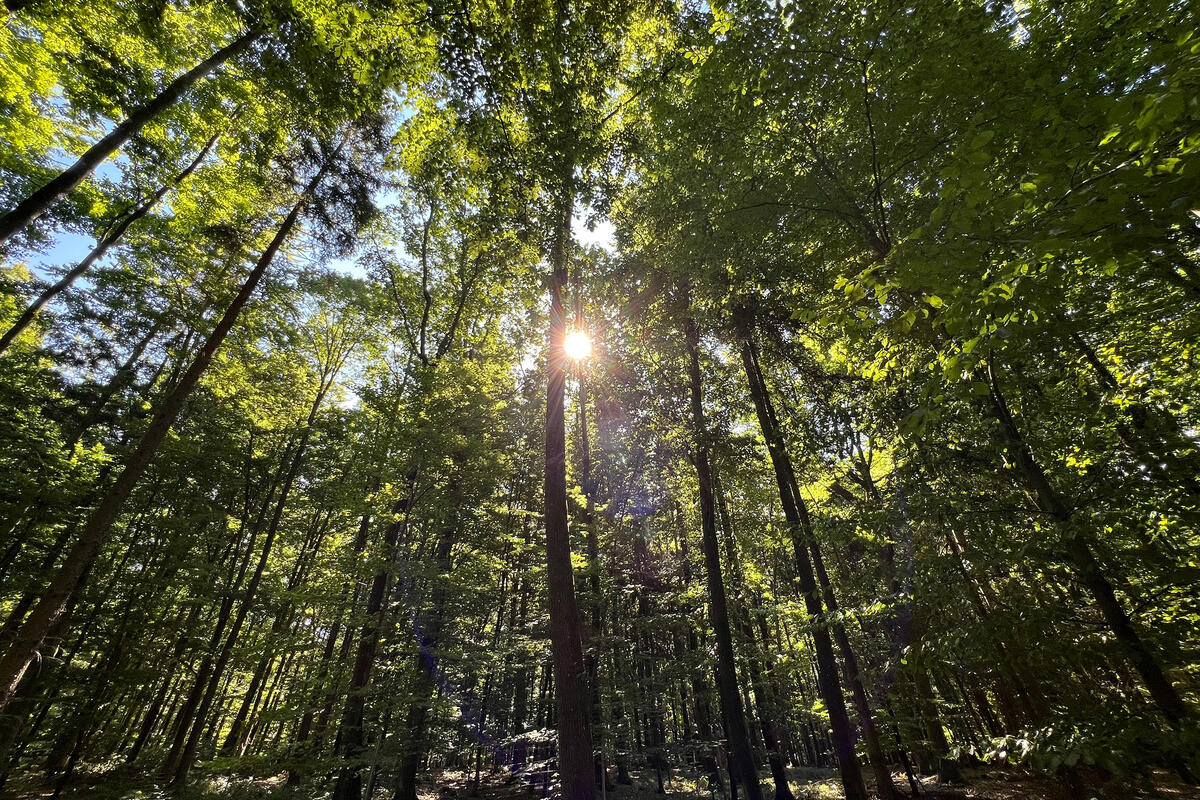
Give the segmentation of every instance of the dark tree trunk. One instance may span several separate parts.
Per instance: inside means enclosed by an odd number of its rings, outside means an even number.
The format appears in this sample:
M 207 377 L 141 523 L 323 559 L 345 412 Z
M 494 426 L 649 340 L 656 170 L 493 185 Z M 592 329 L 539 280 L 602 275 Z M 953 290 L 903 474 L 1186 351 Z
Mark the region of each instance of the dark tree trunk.
M 132 385 L 136 375 L 138 362 L 145 350 L 159 333 L 161 329 L 161 322 L 153 325 L 141 339 L 135 344 L 126 360 L 115 372 L 64 443 L 64 449 L 70 452 L 87 431 L 98 423 L 112 398 Z
M 183 625 L 165 669 L 160 687 L 143 718 L 137 736 L 125 758 L 127 764 L 133 763 L 137 758 L 153 730 L 166 699 L 169 690 L 174 682 L 176 668 L 186 650 L 189 640 L 189 632 L 200 616 L 201 604 L 194 604 Z
M 258 562 L 247 586 L 237 613 L 214 667 L 185 743 L 174 768 L 170 786 L 181 787 L 185 785 L 199 745 L 219 683 L 238 640 L 247 616 L 254 602 L 280 526 L 290 493 L 302 466 L 318 412 L 333 379 L 327 377 L 320 385 L 311 405 L 300 437 L 281 487 L 266 533 Z
M 581 624 L 574 588 L 567 506 L 565 428 L 565 385 L 567 366 L 564 347 L 566 328 L 563 294 L 567 281 L 567 266 L 573 196 L 566 192 L 558 207 L 551 261 L 551 300 L 547 355 L 547 376 L 548 384 L 545 450 L 545 506 L 547 581 L 549 594 L 551 646 L 553 656 L 558 739 L 558 769 L 563 800 L 593 800 L 595 794 L 594 761 L 588 715 L 587 667 L 583 656 Z
M 768 679 L 769 667 L 762 655 L 768 638 L 762 635 L 761 645 L 757 640 L 752 619 L 753 613 L 746 599 L 745 581 L 731 520 L 718 476 L 713 474 L 712 482 L 718 514 L 724 534 L 724 540 L 733 588 L 731 605 L 731 614 L 742 637 L 743 646 L 748 650 L 747 664 L 762 743 L 766 751 L 775 791 L 775 800 L 790 800 L 794 797 L 788 784 L 786 769 L 780 745 L 780 712 L 774 688 Z
M 220 751 L 221 755 L 242 755 L 248 735 L 247 725 L 252 722 L 254 711 L 258 708 L 269 669 L 275 658 L 276 641 L 290 626 L 293 620 L 293 608 L 289 602 L 278 609 L 266 643 L 266 653 L 257 665 L 249 686 Z M 327 528 L 328 517 L 322 522 L 323 511 L 318 510 L 313 519 L 309 533 L 288 579 L 287 586 L 294 587 L 302 584 L 307 574 L 307 567 L 310 562 L 310 555 L 318 551 Z M 310 422 L 315 416 L 315 411 L 310 416 Z M 281 659 L 280 668 L 287 660 Z M 320 396 L 324 395 L 323 387 Z
M 802 506 L 797 506 L 795 499 L 798 495 L 797 483 L 772 404 L 758 366 L 757 354 L 750 339 L 750 331 L 745 329 L 741 348 L 742 358 L 751 396 L 774 470 L 785 517 L 791 530 L 797 576 L 808 613 L 818 623 L 812 632 L 816 657 L 818 686 L 829 712 L 834 741 L 834 747 L 847 800 L 865 800 L 867 796 L 859 764 L 854 751 L 853 734 L 838 678 L 837 664 L 828 628 L 819 622 L 824 617 L 824 609 L 809 553 L 806 531 L 811 530 Z
M 323 178 L 329 165 L 328 160 L 311 180 L 283 222 L 178 384 L 166 398 L 122 470 L 84 526 L 77 541 L 0 662 L 0 710 L 9 701 L 48 631 L 62 614 L 71 593 L 85 571 L 102 548 L 118 515 L 219 348 L 234 325 L 269 265 L 295 225 L 312 192 Z
M 708 434 L 704 415 L 699 354 L 699 329 L 693 319 L 685 321 L 689 363 L 690 401 L 694 441 L 693 456 L 699 487 L 703 550 L 708 587 L 710 615 L 717 643 L 717 681 L 729 750 L 731 778 L 742 784 L 749 800 L 762 800 L 762 793 L 737 679 L 728 607 L 720 558 L 720 549 L 716 526 L 716 514 L 709 457 Z
M 242 35 L 166 86 L 155 98 L 132 112 L 129 117 L 91 147 L 73 164 L 24 200 L 0 219 L 0 246 L 35 221 L 42 214 L 89 176 L 95 169 L 146 125 L 179 100 L 194 84 L 232 58 L 247 50 L 262 34 L 256 30 Z
M 599 737 L 603 727 L 603 711 L 599 680 L 599 644 L 594 640 L 604 635 L 604 598 L 601 586 L 600 574 L 602 568 L 593 502 L 594 487 L 592 482 L 590 448 L 587 411 L 588 407 L 586 365 L 581 365 L 578 376 L 580 443 L 582 459 L 581 481 L 585 499 L 585 504 L 581 520 L 585 529 L 590 576 L 589 581 L 591 611 L 588 635 L 588 646 L 585 652 L 589 690 L 590 712 L 589 716 L 596 747 L 595 768 L 596 785 L 600 788 L 600 782 L 605 781 L 605 790 L 610 791 L 614 788 L 607 783 L 605 744 Z
M 895 800 L 898 796 L 891 778 L 891 772 L 881 745 L 874 714 L 863 684 L 858 662 L 844 624 L 835 620 L 831 626 L 839 648 L 842 652 L 846 681 L 850 686 L 855 707 L 870 763 L 876 779 L 876 793 L 881 800 Z M 809 526 L 805 533 L 809 541 L 814 566 L 828 613 L 836 620 L 839 613 L 839 607 L 826 570 L 823 557 L 814 533 Z M 801 509 L 801 519 L 808 526 L 809 517 L 802 498 L 797 493 L 794 498 L 797 507 Z
M 1053 485 L 1021 433 L 1003 395 L 993 366 L 989 361 L 986 372 L 991 414 L 998 421 L 1007 456 L 1039 511 L 1046 514 L 1059 525 L 1063 539 L 1062 548 L 1078 579 L 1092 597 L 1106 622 L 1142 679 L 1152 699 L 1167 720 L 1176 728 L 1192 713 L 1167 677 L 1162 667 L 1116 595 L 1113 585 L 1105 575 L 1090 543 L 1073 518 L 1073 510 Z
M 58 295 L 68 288 L 95 263 L 101 259 L 123 236 L 130 227 L 148 214 L 170 190 L 184 182 L 207 156 L 216 142 L 219 134 L 214 134 L 191 163 L 171 180 L 164 184 L 149 198 L 137 206 L 102 235 L 100 239 L 90 253 L 57 281 L 42 292 L 25 310 L 0 338 L 0 355 L 4 352 L 11 344 L 32 322 L 40 311 Z
M 334 656 L 335 647 L 339 639 L 343 621 L 339 619 L 332 624 L 326 637 L 317 669 L 315 675 L 315 685 L 320 689 L 329 679 Z M 316 714 L 314 704 L 309 705 L 305 710 L 297 729 L 295 739 L 296 745 L 303 745 L 308 741 L 313 729 L 313 725 Z
M 175 715 L 172 727 L 171 744 L 161 770 L 162 775 L 168 778 L 174 773 L 184 749 L 197 707 L 201 702 L 213 675 L 214 661 L 233 613 L 236 595 L 240 590 L 257 542 L 258 527 L 269 508 L 269 501 L 274 492 L 274 483 L 269 481 L 264 502 L 252 528 L 250 537 L 227 582 L 226 594 L 217 612 L 214 628 L 195 675 L 186 694 L 181 697 L 182 702 Z M 250 512 L 248 500 L 243 522 Z M 285 455 L 282 463 L 287 463 L 290 456 Z
M 333 793 L 334 800 L 358 800 L 362 792 L 361 768 L 364 746 L 365 691 L 370 679 L 380 638 L 384 627 L 384 608 L 391 578 L 391 566 L 395 560 L 397 547 L 411 512 L 411 497 L 417 474 L 409 473 L 409 496 L 398 500 L 392 510 L 394 515 L 400 517 L 388 525 L 384 535 L 383 552 L 386 566 L 374 576 L 366 605 L 366 618 L 360 634 L 348 693 L 338 734 L 338 747 L 345 761 L 338 774 Z
M 426 754 L 428 718 L 436 688 L 437 654 L 445 624 L 447 584 L 440 578 L 451 570 L 451 552 L 458 530 L 458 520 L 455 514 L 438 538 L 434 556 L 436 575 L 430 588 L 428 605 L 416 616 L 415 633 L 419 648 L 416 667 L 416 680 L 412 692 L 413 702 L 409 709 L 406 722 L 407 737 L 400 753 L 395 795 L 397 800 L 416 800 L 417 774 Z
M 301 721 L 296 738 L 302 756 L 319 749 L 319 740 L 327 725 L 337 696 L 336 691 L 329 688 L 318 688 L 325 699 L 314 730 L 315 709 L 307 708 Z M 326 677 L 337 672 L 334 665 L 344 663 L 349 651 L 353 631 L 348 621 L 340 620 L 333 625 L 326 640 L 320 665 L 317 672 L 318 686 L 326 682 Z M 372 516 L 370 511 L 363 514 L 351 549 L 357 557 L 365 551 L 369 538 Z M 342 597 L 350 599 L 349 608 L 353 609 L 357 604 L 359 597 L 358 581 L 349 581 L 343 590 Z M 377 475 L 369 483 L 367 495 L 377 491 L 381 479 Z M 346 628 L 338 654 L 334 658 L 334 649 L 342 626 Z M 289 783 L 295 784 L 300 780 L 302 769 L 296 769 L 289 776 Z M 307 740 L 315 732 L 318 741 L 310 746 Z M 300 762 L 307 760 L 301 757 Z
M 946 756 L 950 750 L 950 745 L 945 733 L 944 723 L 938 708 L 937 701 L 927 672 L 924 665 L 918 663 L 913 671 L 914 681 L 921 706 L 920 710 L 926 733 L 926 737 L 933 748 L 933 758 L 937 763 L 938 780 L 946 782 L 957 782 L 961 780 L 961 775 L 956 764 Z
M 221 747 L 220 752 L 222 756 L 242 755 L 240 751 L 243 743 L 243 730 L 253 711 L 258 705 L 262 695 L 262 691 L 273 656 L 261 658 L 257 665 L 238 711 Z

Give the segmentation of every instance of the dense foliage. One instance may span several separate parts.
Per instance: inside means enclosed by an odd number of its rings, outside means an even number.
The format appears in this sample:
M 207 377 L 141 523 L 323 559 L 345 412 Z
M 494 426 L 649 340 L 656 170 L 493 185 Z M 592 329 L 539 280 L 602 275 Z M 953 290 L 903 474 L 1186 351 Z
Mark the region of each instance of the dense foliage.
M 415 800 L 419 784 L 458 770 L 478 787 L 504 773 L 579 800 L 650 775 L 789 800 L 802 777 L 835 776 L 848 799 L 918 792 L 922 775 L 953 783 L 982 763 L 1050 775 L 1077 794 L 1200 775 L 1200 314 L 1200 37 L 1192 4 L 1162 0 L 711 3 L 349 0 L 215 2 L 6 0 L 0 43 L 0 778 L 17 795 L 108 785 L 193 791 L 227 775 L 288 776 L 284 793 Z M 570 330 L 590 336 L 591 354 L 566 347 Z

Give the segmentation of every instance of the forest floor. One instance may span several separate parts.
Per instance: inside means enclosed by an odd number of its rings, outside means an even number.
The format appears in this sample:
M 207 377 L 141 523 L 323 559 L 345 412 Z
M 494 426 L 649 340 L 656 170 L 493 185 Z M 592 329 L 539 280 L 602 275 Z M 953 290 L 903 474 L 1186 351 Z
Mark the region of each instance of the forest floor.
M 932 777 L 921 780 L 921 796 L 939 800 L 1178 800 L 1200 800 L 1200 788 L 1187 786 L 1166 773 L 1156 772 L 1151 780 L 1105 783 L 1086 773 L 1081 773 L 1081 783 L 1074 793 L 1061 778 L 1007 768 L 965 771 L 963 784 L 938 784 Z M 331 787 L 288 787 L 287 774 L 248 776 L 212 776 L 201 778 L 183 794 L 168 793 L 149 776 L 84 770 L 58 796 L 64 798 L 94 798 L 98 800 L 294 800 L 325 800 Z M 501 773 L 485 774 L 480 788 L 472 787 L 469 774 L 446 770 L 421 784 L 418 800 L 543 800 L 543 791 Z M 695 772 L 677 769 L 663 775 L 665 794 L 657 794 L 657 778 L 653 771 L 633 772 L 634 785 L 618 785 L 597 800 L 728 800 L 728 792 L 714 791 Z M 816 770 L 792 770 L 791 784 L 796 800 L 839 800 L 844 797 L 835 773 Z M 33 778 L 17 778 L 0 791 L 0 800 L 43 800 L 55 796 L 56 782 Z M 913 797 L 907 781 L 899 773 L 894 778 L 903 798 Z M 370 800 L 391 800 L 391 791 L 380 788 Z M 768 785 L 764 783 L 764 797 L 774 796 Z

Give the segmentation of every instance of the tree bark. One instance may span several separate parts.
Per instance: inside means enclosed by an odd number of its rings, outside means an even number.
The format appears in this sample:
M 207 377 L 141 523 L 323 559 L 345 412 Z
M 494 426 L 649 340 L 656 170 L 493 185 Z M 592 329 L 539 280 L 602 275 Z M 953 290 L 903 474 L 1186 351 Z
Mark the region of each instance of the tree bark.
M 564 346 L 566 329 L 563 295 L 568 275 L 567 266 L 573 196 L 564 189 L 564 197 L 559 201 L 551 260 L 551 301 L 547 356 L 547 399 L 545 453 L 545 509 L 547 576 L 550 611 L 551 649 L 553 653 L 558 741 L 558 769 L 563 800 L 593 800 L 595 794 L 594 765 L 591 736 L 588 725 L 588 699 L 585 662 L 583 657 L 581 623 L 574 589 L 567 507 L 565 426 L 565 384 L 567 368 Z
M 450 571 L 452 549 L 458 529 L 458 515 L 454 514 L 438 538 L 434 556 L 436 570 L 428 604 L 415 621 L 415 633 L 419 648 L 416 661 L 417 676 L 412 692 L 413 702 L 409 709 L 406 721 L 407 737 L 400 754 L 395 796 L 397 800 L 416 800 L 417 775 L 427 747 L 428 718 L 436 686 L 436 656 L 445 625 L 447 586 L 442 576 Z M 335 800 L 340 800 L 335 793 Z
M 88 149 L 76 162 L 33 193 L 0 219 L 0 246 L 32 223 L 42 214 L 90 175 L 95 169 L 146 125 L 179 100 L 194 84 L 229 60 L 245 51 L 263 34 L 259 30 L 245 33 L 169 84 L 152 100 L 133 111 L 128 118 Z
M 219 680 L 223 675 L 263 577 L 291 490 L 302 466 L 317 414 L 332 383 L 332 376 L 325 375 L 309 408 L 303 430 L 282 485 L 266 534 L 258 562 L 247 586 L 236 616 L 218 658 L 191 727 L 191 731 L 174 768 L 170 786 L 179 788 L 186 784 L 188 774 L 195 760 L 195 754 L 205 727 Z
M 717 644 L 717 683 L 729 748 L 731 777 L 743 785 L 749 800 L 762 800 L 762 792 L 737 679 L 728 607 L 720 558 L 720 548 L 716 527 L 716 513 L 703 404 L 699 350 L 699 327 L 690 317 L 685 323 L 689 363 L 690 402 L 694 442 L 693 461 L 696 468 L 699 490 L 703 548 L 709 599 L 710 615 Z
M 0 710 L 9 702 L 47 632 L 62 614 L 72 590 L 105 543 L 111 528 L 127 500 L 229 332 L 233 327 L 268 267 L 295 225 L 312 192 L 323 178 L 330 163 L 328 159 L 308 184 L 181 379 L 164 401 L 119 475 L 84 525 L 80 536 L 0 662 Z
M 365 610 L 366 618 L 360 634 L 349 688 L 338 735 L 339 748 L 345 762 L 339 770 L 333 793 L 334 800 L 358 800 L 362 795 L 361 762 L 364 746 L 365 690 L 369 682 L 383 626 L 384 606 L 391 578 L 392 566 L 396 557 L 396 549 L 411 512 L 412 488 L 417 476 L 415 472 L 409 474 L 410 495 L 397 501 L 391 512 L 401 517 L 389 523 L 384 536 L 383 551 L 386 566 L 374 575 Z
M 824 610 L 808 548 L 806 533 L 812 526 L 806 519 L 806 510 L 794 502 L 799 493 L 790 457 L 787 452 L 775 412 L 760 371 L 756 352 L 747 329 L 742 332 L 741 353 L 749 389 L 775 474 L 784 514 L 791 532 L 797 575 L 808 614 L 817 622 L 812 632 L 816 654 L 818 687 L 827 707 L 833 732 L 834 747 L 847 800 L 866 800 L 867 795 L 859 763 L 854 751 L 853 735 L 839 680 L 836 660 L 828 628 L 823 622 Z
M 104 233 L 90 253 L 57 281 L 42 292 L 25 310 L 5 333 L 0 336 L 0 354 L 4 353 L 11 344 L 32 322 L 40 311 L 57 296 L 68 288 L 119 241 L 130 227 L 148 214 L 171 189 L 178 186 L 189 177 L 210 152 L 219 137 L 217 132 L 208 141 L 193 161 L 170 181 L 164 184 L 149 198 L 138 205 L 117 223 Z
M 1056 522 L 1063 535 L 1063 550 L 1079 581 L 1091 595 L 1106 622 L 1142 679 L 1154 703 L 1170 723 L 1177 727 L 1192 714 L 1171 683 L 1117 596 L 1111 582 L 1107 579 L 1090 543 L 1078 529 L 1072 509 L 1054 487 L 1018 428 L 1001 390 L 993 364 L 989 362 L 986 368 L 986 382 L 989 388 L 990 411 L 999 424 L 1001 435 L 1016 471 L 1037 508 Z
M 864 687 L 858 662 L 844 624 L 839 621 L 832 623 L 833 632 L 843 656 L 846 680 L 850 684 L 853 700 L 868 753 L 868 758 L 876 779 L 876 793 L 881 800 L 895 800 L 898 796 L 891 778 L 891 772 L 881 745 L 874 714 Z M 810 529 L 807 533 L 810 542 L 813 561 L 828 613 L 835 618 L 838 614 L 839 607 L 825 568 L 824 560 L 813 533 Z M 798 495 L 795 499 L 798 507 L 804 503 Z M 806 510 L 801 519 L 808 519 Z M 948 772 L 954 767 L 947 767 Z
M 595 776 L 597 788 L 604 781 L 604 791 L 610 791 L 614 788 L 608 784 L 604 740 L 599 736 L 603 728 L 603 711 L 599 680 L 599 644 L 595 640 L 603 635 L 604 621 L 604 598 L 600 581 L 601 564 L 593 501 L 594 489 L 591 473 L 591 464 L 587 409 L 588 405 L 586 367 L 582 364 L 578 372 L 580 445 L 582 458 L 581 481 L 585 504 L 581 520 L 585 528 L 587 552 L 589 563 L 589 584 L 591 609 L 588 647 L 585 652 L 589 690 L 589 716 L 596 750 L 595 763 Z

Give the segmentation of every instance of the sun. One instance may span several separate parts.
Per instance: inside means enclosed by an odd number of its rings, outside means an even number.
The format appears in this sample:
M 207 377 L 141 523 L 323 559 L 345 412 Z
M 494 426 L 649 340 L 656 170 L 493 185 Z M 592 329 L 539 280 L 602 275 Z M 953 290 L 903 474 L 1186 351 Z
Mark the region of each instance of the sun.
M 576 330 L 568 333 L 564 342 L 564 349 L 566 356 L 574 360 L 583 360 L 589 357 L 592 352 L 592 344 L 590 339 L 586 332 L 582 330 Z

